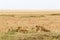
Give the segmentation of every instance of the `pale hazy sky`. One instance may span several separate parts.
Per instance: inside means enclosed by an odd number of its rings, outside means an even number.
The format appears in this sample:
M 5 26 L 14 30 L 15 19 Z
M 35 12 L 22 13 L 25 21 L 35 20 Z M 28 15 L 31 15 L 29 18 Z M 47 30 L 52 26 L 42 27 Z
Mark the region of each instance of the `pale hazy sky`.
M 60 9 L 60 0 L 0 0 L 0 9 L 39 9 L 37 10 L 44 9 Z

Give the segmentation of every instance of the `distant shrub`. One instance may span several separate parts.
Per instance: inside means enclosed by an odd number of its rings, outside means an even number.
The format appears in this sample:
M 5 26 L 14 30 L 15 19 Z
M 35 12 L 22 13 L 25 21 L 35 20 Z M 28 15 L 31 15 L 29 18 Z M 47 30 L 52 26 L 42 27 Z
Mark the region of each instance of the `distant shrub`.
M 55 16 L 60 15 L 60 14 L 51 14 L 49 15 Z

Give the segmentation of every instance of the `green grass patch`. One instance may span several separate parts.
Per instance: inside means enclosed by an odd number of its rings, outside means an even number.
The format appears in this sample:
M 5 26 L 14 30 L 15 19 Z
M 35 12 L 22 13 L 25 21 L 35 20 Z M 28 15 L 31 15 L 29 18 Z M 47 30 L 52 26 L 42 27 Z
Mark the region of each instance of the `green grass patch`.
M 40 32 L 34 33 L 30 33 L 22 34 L 24 33 L 14 32 L 15 33 L 11 32 L 7 32 L 9 33 L 0 34 L 1 36 L 0 35 L 0 40 L 60 40 L 60 34 L 58 33 L 45 32 Z

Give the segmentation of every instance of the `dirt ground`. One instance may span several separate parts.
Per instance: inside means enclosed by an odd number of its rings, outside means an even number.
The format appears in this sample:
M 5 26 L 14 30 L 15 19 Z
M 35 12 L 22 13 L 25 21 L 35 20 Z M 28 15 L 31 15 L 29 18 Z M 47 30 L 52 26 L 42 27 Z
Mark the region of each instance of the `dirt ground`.
M 24 27 L 22 29 L 32 30 L 30 29 L 35 28 L 36 29 L 35 25 L 36 27 L 36 25 L 41 26 L 42 26 L 46 29 L 51 31 L 52 32 L 60 32 L 60 15 L 56 15 L 56 14 L 60 14 L 60 12 L 50 12 L 52 11 L 48 12 L 49 11 L 43 12 L 45 11 L 39 12 L 6 12 L 2 11 L 1 13 L 0 11 L 0 32 L 6 32 L 10 29 L 16 29 L 18 27 Z M 51 15 L 52 14 L 54 15 Z M 39 30 L 40 32 L 40 29 Z

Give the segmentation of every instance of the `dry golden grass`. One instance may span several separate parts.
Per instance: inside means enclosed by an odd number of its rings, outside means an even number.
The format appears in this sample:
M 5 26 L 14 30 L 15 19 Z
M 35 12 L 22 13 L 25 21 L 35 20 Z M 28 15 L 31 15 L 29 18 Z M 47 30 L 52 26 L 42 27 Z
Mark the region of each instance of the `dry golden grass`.
M 16 11 L 0 11 L 1 15 L 0 13 L 0 40 L 60 40 L 60 12 L 58 11 L 36 11 L 32 12 L 34 11 L 30 12 Z

